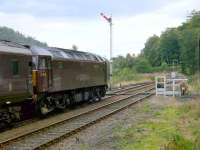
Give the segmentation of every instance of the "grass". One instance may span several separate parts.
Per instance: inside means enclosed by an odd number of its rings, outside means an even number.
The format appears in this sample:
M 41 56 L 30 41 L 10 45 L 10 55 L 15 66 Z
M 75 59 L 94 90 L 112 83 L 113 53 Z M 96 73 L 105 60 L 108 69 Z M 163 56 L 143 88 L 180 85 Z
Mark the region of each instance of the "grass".
M 138 124 L 125 129 L 122 127 L 115 130 L 115 133 L 118 138 L 118 144 L 119 149 L 126 150 L 161 150 L 159 149 L 166 150 L 199 150 L 200 148 L 200 109 L 200 102 L 194 101 L 190 102 L 181 102 L 181 105 L 172 105 L 164 107 L 162 109 L 154 111 L 150 105 L 146 104 L 140 109 L 146 113 L 152 113 L 153 115 L 151 119 L 142 122 Z
M 189 88 L 191 92 L 200 93 L 200 72 L 199 74 L 195 74 L 195 75 L 189 77 Z
M 85 145 L 81 144 L 82 145 L 76 145 L 76 148 L 74 149 L 83 150 L 92 150 L 91 146 L 90 148 L 89 145 Z
M 114 74 L 112 80 L 112 84 L 116 86 L 118 86 L 120 84 L 125 85 L 131 83 L 136 83 L 146 81 L 153 80 L 154 78 L 150 76 L 144 74 L 140 74 L 136 72 L 133 70 L 124 69 L 119 72 Z

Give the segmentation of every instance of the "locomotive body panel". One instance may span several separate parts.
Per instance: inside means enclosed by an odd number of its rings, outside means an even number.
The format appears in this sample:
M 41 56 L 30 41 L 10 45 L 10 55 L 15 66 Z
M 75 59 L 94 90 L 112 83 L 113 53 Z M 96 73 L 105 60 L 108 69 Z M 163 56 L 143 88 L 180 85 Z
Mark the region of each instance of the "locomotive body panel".
M 105 63 L 96 62 L 86 61 L 78 61 L 67 60 L 63 61 L 53 61 L 52 65 L 53 75 L 53 85 L 51 89 L 50 87 L 50 91 L 60 91 L 76 89 L 83 88 L 98 86 L 104 85 L 108 84 L 106 83 L 105 68 Z
M 32 86 L 31 85 L 31 68 L 28 64 L 32 61 L 32 57 L 28 55 L 21 55 L 0 53 L 0 61 L 1 59 L 0 68 L 0 104 L 10 101 L 11 103 L 14 102 L 19 102 L 24 100 L 24 98 L 27 98 L 31 91 Z

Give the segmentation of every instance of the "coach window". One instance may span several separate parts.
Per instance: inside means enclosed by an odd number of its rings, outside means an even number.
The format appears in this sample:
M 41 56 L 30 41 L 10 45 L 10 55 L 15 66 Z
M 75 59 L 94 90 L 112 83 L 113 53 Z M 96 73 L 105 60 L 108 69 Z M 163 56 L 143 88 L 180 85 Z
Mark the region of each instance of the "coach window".
M 19 62 L 17 60 L 13 60 L 15 61 L 12 61 L 12 75 L 15 76 L 19 75 Z

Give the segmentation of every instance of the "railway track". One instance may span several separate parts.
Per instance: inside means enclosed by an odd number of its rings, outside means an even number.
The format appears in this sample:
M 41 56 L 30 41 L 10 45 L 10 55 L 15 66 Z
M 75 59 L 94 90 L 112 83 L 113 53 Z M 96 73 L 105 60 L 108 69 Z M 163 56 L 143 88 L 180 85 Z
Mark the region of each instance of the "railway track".
M 123 87 L 114 89 L 110 92 L 109 90 L 106 95 L 112 95 L 119 94 L 128 90 L 134 89 L 137 88 L 148 85 L 155 83 L 153 82 L 146 82 L 142 83 L 138 83 L 127 85 Z
M 110 91 L 105 95 L 108 95 L 104 97 L 103 100 L 105 100 L 111 97 L 111 96 L 119 94 L 127 90 L 129 90 L 142 87 L 143 86 L 150 84 L 152 84 L 152 82 L 146 82 L 142 83 L 137 83 L 124 86 L 120 88 L 116 88 L 111 91 Z M 39 118 L 35 117 L 34 115 L 33 118 L 25 120 L 12 124 L 12 126 L 10 126 L 4 129 L 0 130 L 0 133 L 8 130 L 12 130 L 12 129 L 21 127 L 25 125 L 33 123 L 39 121 Z M 84 104 L 79 106 L 75 106 L 78 108 L 83 107 L 87 107 L 88 104 L 84 105 Z M 57 114 L 50 114 L 52 115 L 48 117 L 53 117 L 55 115 L 59 115 Z M 67 108 L 64 112 L 70 111 L 72 110 L 67 110 Z
M 5 149 L 17 149 L 15 150 L 22 149 L 42 149 L 46 146 L 53 143 L 57 142 L 59 140 L 77 132 L 78 131 L 103 119 L 115 113 L 148 97 L 154 94 L 152 91 L 154 88 L 152 83 L 147 83 L 149 84 L 137 85 L 124 89 L 120 91 L 111 93 L 115 96 L 108 96 L 106 101 L 102 101 L 96 104 L 88 106 L 84 111 L 77 113 L 71 113 L 68 117 L 60 118 L 56 121 L 50 122 L 47 124 L 31 130 L 25 130 L 26 132 L 19 134 L 17 134 L 11 137 L 4 135 L 4 137 L 0 138 L 0 148 Z

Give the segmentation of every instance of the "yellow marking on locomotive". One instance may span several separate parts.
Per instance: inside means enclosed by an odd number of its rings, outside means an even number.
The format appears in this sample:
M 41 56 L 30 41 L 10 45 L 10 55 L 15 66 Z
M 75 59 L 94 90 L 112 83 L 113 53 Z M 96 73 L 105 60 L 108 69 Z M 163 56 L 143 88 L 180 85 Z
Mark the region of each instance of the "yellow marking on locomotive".
M 32 85 L 35 86 L 36 86 L 37 82 L 37 72 L 38 71 L 34 70 L 32 72 Z

